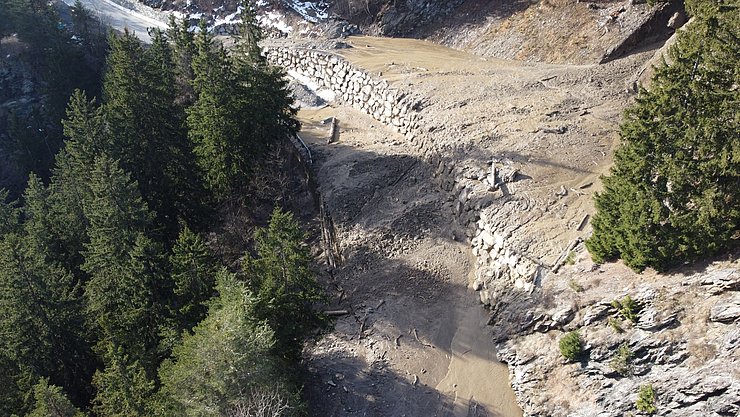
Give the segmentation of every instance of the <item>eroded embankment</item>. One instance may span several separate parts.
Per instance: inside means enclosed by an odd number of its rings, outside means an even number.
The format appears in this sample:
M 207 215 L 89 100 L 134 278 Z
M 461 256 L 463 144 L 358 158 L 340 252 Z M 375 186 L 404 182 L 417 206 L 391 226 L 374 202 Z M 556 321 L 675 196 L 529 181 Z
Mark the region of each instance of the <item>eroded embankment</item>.
M 318 187 L 334 220 L 341 261 L 334 268 L 328 267 L 323 280 L 332 296 L 332 310 L 340 312 L 333 332 L 307 348 L 305 358 L 309 374 L 307 394 L 313 415 L 339 416 L 361 414 L 383 416 L 467 415 L 473 409 L 480 415 L 521 416 L 508 386 L 508 371 L 493 357 L 494 348 L 487 319 L 475 301 L 469 274 L 472 263 L 465 245 L 452 236 L 462 234 L 448 216 L 450 205 L 441 190 L 431 180 L 431 172 L 418 153 L 406 146 L 402 137 L 352 107 L 338 106 L 301 111 L 299 116 L 303 124 L 301 136 L 312 151 Z M 330 123 L 320 123 L 335 116 L 342 127 L 338 141 L 328 144 Z
M 633 411 L 639 385 L 654 384 L 659 393 L 658 415 L 736 415 L 740 409 L 738 389 L 738 291 L 740 279 L 737 262 L 721 263 L 695 273 L 645 277 L 630 272 L 621 265 L 593 266 L 579 241 L 588 234 L 592 192 L 598 188 L 597 176 L 609 167 L 621 111 L 630 101 L 634 76 L 652 55 L 650 51 L 600 66 L 548 66 L 484 60 L 416 41 L 366 38 L 350 39 L 351 48 L 332 53 L 303 49 L 282 48 L 269 50 L 270 59 L 334 91 L 339 100 L 403 134 L 403 141 L 392 140 L 395 150 L 408 153 L 412 150 L 435 177 L 448 201 L 443 208 L 453 213 L 473 248 L 475 281 L 481 301 L 491 306 L 494 335 L 510 368 L 513 388 L 526 415 L 623 415 Z M 561 359 L 556 343 L 565 331 L 581 329 L 588 359 L 568 364 Z M 610 301 L 623 299 L 631 294 L 644 311 L 636 324 L 623 320 Z M 616 372 L 614 359 L 621 346 L 631 362 L 629 371 Z M 419 190 L 402 198 L 411 202 L 420 195 L 438 199 L 439 191 Z M 403 188 L 376 188 L 375 198 L 385 191 L 398 192 Z M 422 415 L 429 410 L 408 409 L 410 415 Z M 422 255 L 435 257 L 432 247 Z M 447 287 L 433 287 L 433 292 L 446 291 Z M 454 345 L 449 337 L 439 345 Z M 552 272 L 567 261 L 558 275 Z M 685 308 L 692 298 L 696 308 Z M 380 211 L 375 221 L 388 213 Z M 349 133 L 358 127 L 345 126 Z
M 327 64 L 332 61 L 331 75 L 338 80 L 334 93 L 353 105 L 300 111 L 304 128 L 300 136 L 311 149 L 320 191 L 333 217 L 343 261 L 327 277 L 338 311 L 346 310 L 348 314 L 338 319 L 335 332 L 308 349 L 306 362 L 311 373 L 308 396 L 315 414 L 338 416 L 362 411 L 371 415 L 521 415 L 508 384 L 508 370 L 496 360 L 486 313 L 477 306 L 471 286 L 474 261 L 460 239 L 464 234 L 447 215 L 455 206 L 433 182 L 425 145 L 410 146 L 417 115 L 414 105 L 418 102 L 346 63 L 339 57 L 302 50 L 279 52 L 268 49 L 268 57 L 316 83 L 326 87 L 313 70 L 287 64 L 294 56 Z M 330 117 L 336 117 L 341 127 L 339 137 L 332 138 Z M 375 124 L 366 115 L 376 117 Z
M 423 133 L 420 125 L 422 107 L 420 99 L 391 86 L 387 81 L 379 80 L 354 66 L 339 56 L 310 50 L 285 48 L 275 49 L 267 48 L 267 56 L 273 62 L 310 79 L 312 83 L 332 90 L 341 102 L 369 115 L 379 122 L 396 130 L 415 151 L 415 155 L 426 167 L 419 176 L 434 174 L 441 188 L 433 193 L 426 191 L 423 198 L 413 197 L 407 198 L 422 206 L 424 211 L 438 210 L 439 201 L 448 201 L 443 209 L 452 211 L 464 229 L 452 234 L 453 244 L 441 242 L 444 246 L 456 246 L 454 239 L 467 235 L 477 241 L 491 243 L 492 254 L 483 259 L 483 252 L 475 248 L 477 271 L 474 287 L 488 296 L 487 289 L 482 288 L 484 279 L 506 280 L 521 290 L 531 291 L 541 267 L 529 259 L 520 255 L 506 245 L 506 232 L 499 233 L 490 226 L 498 221 L 490 216 L 491 222 L 480 221 L 479 212 L 495 200 L 489 197 L 487 205 L 473 194 L 485 195 L 501 186 L 493 186 L 499 181 L 512 181 L 513 170 L 506 174 L 504 166 L 493 166 L 478 185 L 466 178 L 456 168 L 451 158 L 443 156 Z M 448 288 L 437 293 L 435 302 L 452 301 L 452 309 L 443 307 L 443 321 L 426 330 L 434 335 L 431 344 L 444 346 L 450 352 L 438 359 L 424 351 L 428 363 L 440 362 L 448 364 L 437 370 L 422 368 L 413 374 L 412 387 L 419 383 L 426 385 L 427 380 L 441 392 L 450 392 L 453 396 L 448 401 L 426 403 L 429 409 L 408 404 L 388 406 L 401 414 L 424 415 L 431 412 L 455 415 L 485 415 L 476 413 L 493 412 L 503 415 L 516 415 L 520 413 L 512 404 L 505 369 L 503 376 L 497 368 L 490 333 L 482 328 L 488 321 L 488 316 L 472 302 L 472 293 Z M 432 246 L 421 251 L 421 258 L 433 258 L 446 249 Z M 414 326 L 396 318 L 391 326 L 396 330 L 383 329 L 387 336 L 401 328 Z M 328 189 L 328 199 L 341 199 L 346 196 L 337 197 L 342 186 L 336 185 Z M 497 269 L 488 276 L 482 274 L 480 266 L 487 266 L 496 262 Z M 334 145 L 329 161 L 343 158 L 336 149 L 347 145 L 341 143 Z M 321 351 L 322 355 L 343 345 L 340 339 Z M 336 177 L 342 177 L 341 169 L 334 168 L 327 182 L 336 181 Z M 424 240 L 424 231 L 412 232 L 412 242 L 417 239 Z M 355 130 L 344 120 L 344 114 L 340 119 L 345 132 Z M 411 327 L 414 337 L 422 348 L 427 347 L 417 336 L 416 327 Z M 391 245 L 392 236 L 384 236 L 380 245 Z M 389 169 L 385 163 L 373 163 L 378 170 Z M 369 313 L 363 312 L 360 337 Z M 341 410 L 334 408 L 324 412 L 341 416 Z M 401 178 L 406 176 L 416 162 L 410 162 L 410 167 L 402 172 Z M 355 389 L 363 384 L 357 380 L 349 380 Z M 455 273 L 459 276 L 467 276 L 467 267 Z M 462 263 L 458 255 L 449 259 L 453 263 Z M 365 410 L 368 405 L 355 402 L 354 406 Z M 419 309 L 414 307 L 414 314 L 430 314 Z M 402 330 L 394 337 L 397 344 L 403 334 Z M 379 319 L 373 326 L 380 329 L 384 328 Z M 438 222 L 444 224 L 447 220 L 437 214 Z M 369 361 L 370 367 L 380 359 L 376 357 Z M 358 156 L 353 153 L 353 161 L 347 164 L 357 163 Z M 358 220 L 356 214 L 352 220 L 338 223 L 350 223 Z M 451 197 L 434 197 L 441 192 Z M 465 300 L 456 297 L 454 293 L 463 294 Z M 318 148 L 317 139 L 313 138 L 314 149 Z M 405 313 L 397 311 L 390 314 L 400 316 Z M 344 244 L 348 253 L 353 245 Z M 437 203 L 422 203 L 430 198 Z M 410 398 L 424 396 L 416 392 Z M 341 182 L 350 181 L 351 173 Z M 462 287 L 468 286 L 469 282 L 462 281 Z M 394 264 L 394 260 L 388 259 L 387 264 Z M 392 219 L 393 214 L 383 213 Z M 341 372 L 337 372 L 343 378 L 347 377 Z M 365 225 L 374 223 L 366 220 Z M 371 241 L 374 237 L 364 236 Z M 403 390 L 404 386 L 393 389 Z M 350 139 L 343 137 L 344 143 Z
M 486 304 L 490 304 L 491 294 L 485 289 L 488 280 L 508 280 L 518 289 L 530 292 L 546 266 L 513 247 L 509 239 L 516 227 L 506 212 L 512 210 L 520 210 L 523 203 L 512 198 L 494 205 L 494 200 L 505 197 L 506 191 L 497 191 L 516 179 L 516 169 L 506 164 L 491 164 L 488 171 L 466 172 L 466 167 L 458 167 L 456 161 L 436 147 L 421 121 L 423 117 L 423 99 L 390 84 L 353 65 L 338 55 L 315 50 L 286 48 L 266 48 L 266 54 L 272 62 L 309 78 L 318 85 L 332 90 L 340 102 L 364 112 L 403 135 L 409 144 L 417 148 L 426 163 L 432 168 L 441 188 L 451 194 L 455 214 L 467 237 L 472 239 L 473 250 L 483 268 L 479 268 L 476 277 L 476 289 L 481 289 L 481 300 Z

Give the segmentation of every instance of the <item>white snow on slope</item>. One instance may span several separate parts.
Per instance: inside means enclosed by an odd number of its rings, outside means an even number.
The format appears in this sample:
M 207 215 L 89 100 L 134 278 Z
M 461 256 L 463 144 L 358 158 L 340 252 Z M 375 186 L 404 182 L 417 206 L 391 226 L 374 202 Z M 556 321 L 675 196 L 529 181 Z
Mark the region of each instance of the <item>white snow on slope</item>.
M 100 17 L 104 23 L 108 24 L 118 30 L 122 30 L 126 28 L 135 32 L 136 36 L 140 38 L 143 42 L 149 43 L 151 39 L 147 32 L 147 28 L 151 27 L 155 27 L 163 29 L 167 27 L 166 23 L 160 21 L 133 10 L 128 9 L 122 6 L 107 0 L 82 0 L 82 4 L 96 15 Z M 73 6 L 76 0 L 63 0 L 68 6 Z
M 331 102 L 335 100 L 336 96 L 333 91 L 328 89 L 322 88 L 317 84 L 307 77 L 293 70 L 288 70 L 287 74 L 298 82 L 304 85 L 322 99 L 327 102 Z
M 225 24 L 230 24 L 241 23 L 241 19 L 237 19 L 237 18 L 243 9 L 242 6 L 239 6 L 236 12 L 230 14 L 221 19 L 216 19 L 213 25 L 214 26 L 219 26 Z
M 266 27 L 271 27 L 276 29 L 283 33 L 290 34 L 293 30 L 292 26 L 287 25 L 284 20 L 284 16 L 279 13 L 270 11 L 258 17 L 259 22 L 261 26 Z
M 314 2 L 295 0 L 289 0 L 286 4 L 302 16 L 306 20 L 314 23 L 328 18 L 328 6 L 324 0 Z

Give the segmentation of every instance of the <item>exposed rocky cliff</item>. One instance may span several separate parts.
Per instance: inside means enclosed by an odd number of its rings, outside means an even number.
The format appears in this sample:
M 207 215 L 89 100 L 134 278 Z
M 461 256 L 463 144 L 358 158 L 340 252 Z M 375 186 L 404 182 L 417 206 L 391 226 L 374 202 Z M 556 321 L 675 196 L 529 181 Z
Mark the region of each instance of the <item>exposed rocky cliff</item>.
M 535 416 L 621 416 L 638 413 L 636 403 L 641 386 L 651 385 L 656 392 L 655 408 L 658 416 L 736 416 L 740 411 L 740 325 L 740 261 L 722 261 L 696 268 L 696 272 L 688 271 L 662 275 L 647 273 L 637 276 L 622 265 L 591 265 L 586 254 L 580 254 L 575 265 L 566 267 L 556 276 L 550 276 L 531 298 L 512 297 L 504 291 L 493 307 L 492 321 L 499 343 L 499 357 L 510 365 L 512 385 L 526 414 Z M 579 331 L 585 350 L 578 361 L 567 361 L 558 349 L 558 342 L 568 331 Z M 635 301 L 633 322 L 620 313 L 620 304 L 628 297 Z

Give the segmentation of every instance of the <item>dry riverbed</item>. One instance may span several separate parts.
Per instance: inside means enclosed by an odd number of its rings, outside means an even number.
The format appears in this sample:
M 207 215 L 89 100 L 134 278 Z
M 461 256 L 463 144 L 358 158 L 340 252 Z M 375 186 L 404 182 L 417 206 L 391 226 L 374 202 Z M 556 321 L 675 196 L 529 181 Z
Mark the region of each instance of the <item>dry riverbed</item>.
M 306 364 L 310 377 L 306 388 L 312 415 L 333 416 L 365 415 L 373 416 L 521 416 L 509 384 L 507 368 L 496 360 L 486 312 L 479 306 L 471 289 L 472 258 L 451 215 L 451 206 L 444 193 L 434 185 L 428 168 L 397 134 L 353 109 L 342 107 L 328 107 L 320 110 L 304 110 L 299 114 L 304 126 L 302 137 L 312 150 L 319 188 L 336 225 L 342 258 L 339 267 L 324 275 L 333 297 L 332 309 L 347 309 L 351 314 L 338 318 L 334 332 L 306 349 Z M 320 122 L 333 116 L 338 117 L 341 132 L 337 143 L 327 144 L 329 124 Z

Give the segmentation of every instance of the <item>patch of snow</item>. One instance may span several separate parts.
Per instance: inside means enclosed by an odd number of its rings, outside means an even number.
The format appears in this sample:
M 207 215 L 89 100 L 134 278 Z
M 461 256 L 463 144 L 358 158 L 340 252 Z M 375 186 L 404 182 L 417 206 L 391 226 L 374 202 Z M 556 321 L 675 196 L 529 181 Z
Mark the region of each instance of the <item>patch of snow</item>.
M 284 33 L 288 34 L 292 32 L 293 28 L 285 23 L 282 15 L 276 12 L 269 12 L 257 18 L 261 26 L 266 27 L 272 27 Z
M 313 2 L 309 1 L 293 0 L 289 0 L 288 6 L 301 15 L 305 20 L 316 23 L 317 22 L 328 18 L 328 4 L 323 0 Z
M 331 102 L 335 100 L 336 96 L 334 92 L 328 89 L 322 88 L 317 84 L 307 77 L 293 70 L 288 70 L 287 74 L 298 82 L 304 85 L 322 99 L 327 102 Z
M 166 23 L 144 14 L 136 10 L 130 9 L 110 0 L 84 0 L 82 4 L 98 15 L 104 15 L 103 17 L 108 18 L 112 17 L 118 20 L 125 20 L 132 19 L 151 28 L 167 29 Z M 69 6 L 75 5 L 75 0 L 62 0 Z M 148 35 L 139 37 L 149 39 Z M 141 36 L 147 32 L 145 31 Z
M 228 15 L 221 19 L 216 19 L 213 25 L 214 27 L 219 26 L 225 24 L 241 23 L 241 19 L 236 19 L 236 17 L 240 14 L 244 7 L 240 6 L 237 9 L 237 11 L 233 13 Z

